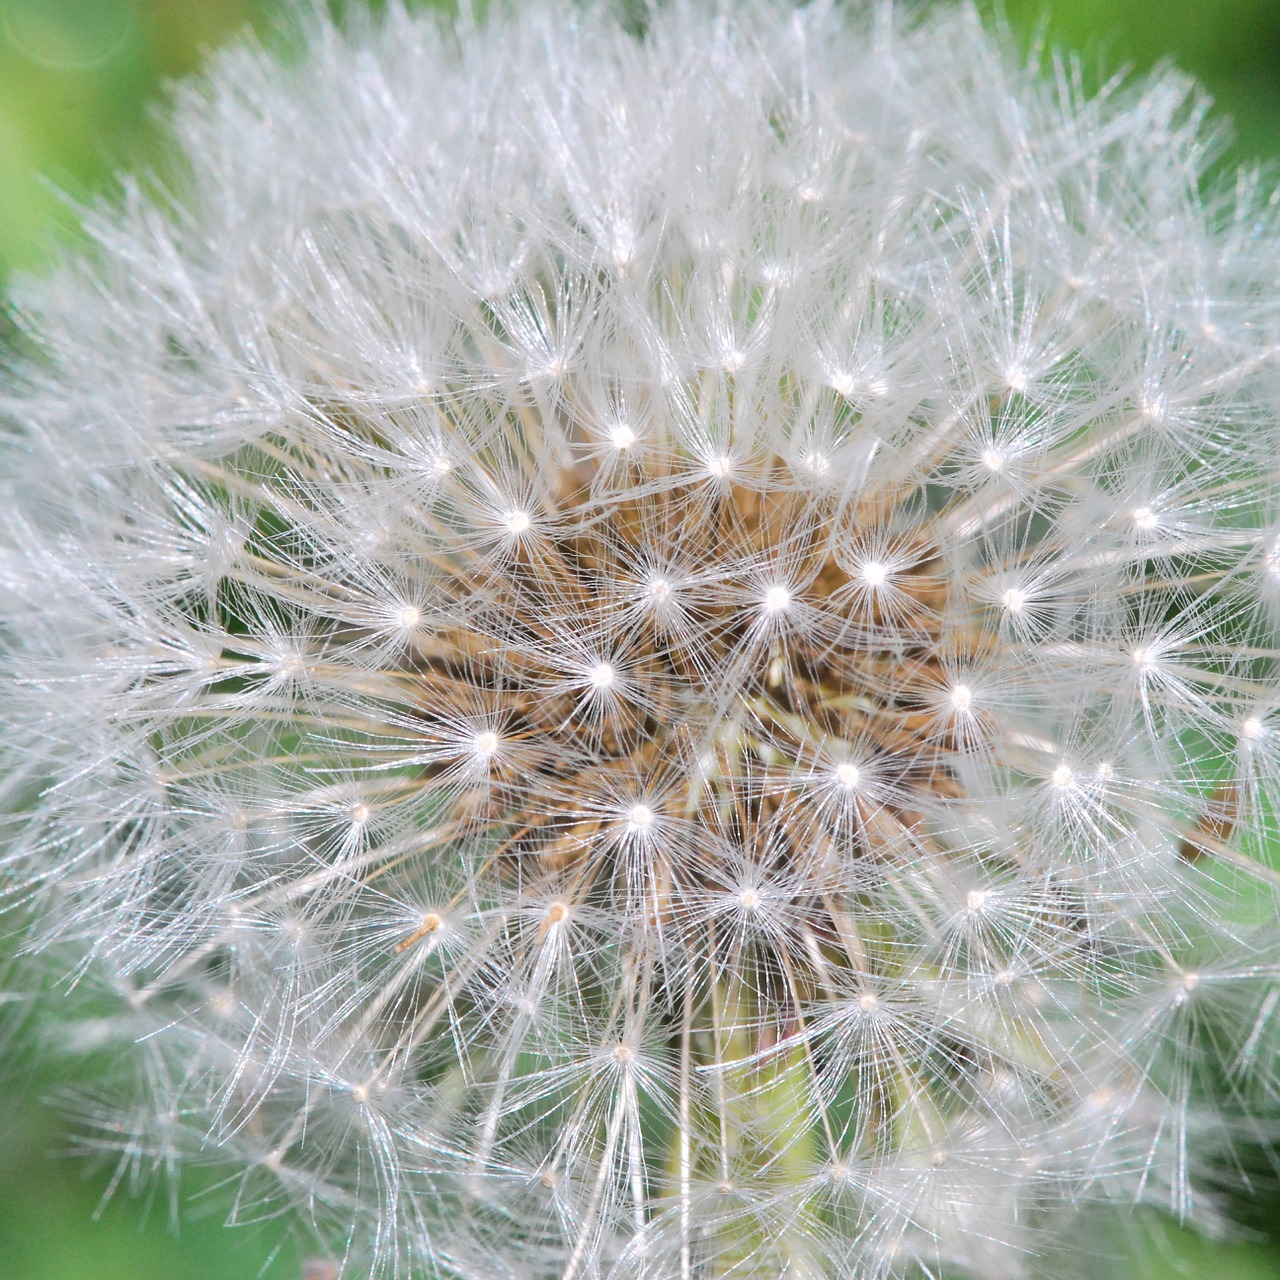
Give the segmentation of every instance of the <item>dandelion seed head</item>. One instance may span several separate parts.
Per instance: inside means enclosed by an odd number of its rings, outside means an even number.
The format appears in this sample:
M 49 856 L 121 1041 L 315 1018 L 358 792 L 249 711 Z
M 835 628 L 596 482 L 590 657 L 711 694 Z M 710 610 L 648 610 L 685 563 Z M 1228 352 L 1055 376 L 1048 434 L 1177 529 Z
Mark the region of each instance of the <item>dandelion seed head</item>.
M 1203 1223 L 1235 1135 L 1268 1133 L 1276 1097 L 1277 886 L 1257 854 L 1276 843 L 1280 767 L 1270 723 L 1280 696 L 1277 223 L 1248 185 L 1209 197 L 1194 99 L 1166 72 L 1090 99 L 1047 82 L 983 31 L 974 9 L 682 0 L 649 7 L 638 35 L 600 0 L 538 0 L 454 22 L 397 4 L 343 26 L 307 9 L 288 58 L 242 48 L 178 94 L 175 125 L 186 160 L 162 202 L 137 189 L 87 219 L 96 253 L 23 285 L 0 405 L 1 894 L 32 922 L 26 950 L 77 975 L 47 1044 L 128 1045 L 138 1090 L 94 1125 L 132 1174 L 153 1132 L 170 1163 L 237 1160 L 263 1211 L 290 1205 L 354 1274 L 577 1280 L 948 1275 L 1018 1280 L 1079 1205 L 1154 1204 Z

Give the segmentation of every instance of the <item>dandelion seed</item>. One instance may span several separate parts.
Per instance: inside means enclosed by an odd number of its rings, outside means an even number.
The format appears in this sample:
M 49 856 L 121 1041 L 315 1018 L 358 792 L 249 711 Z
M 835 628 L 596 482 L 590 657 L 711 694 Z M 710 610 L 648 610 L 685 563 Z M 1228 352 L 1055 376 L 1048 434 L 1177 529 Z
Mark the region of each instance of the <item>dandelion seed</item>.
M 792 594 L 787 587 L 780 585 L 775 585 L 768 588 L 763 595 L 762 606 L 766 613 L 775 614 L 787 611 L 792 603 Z
M 627 816 L 629 824 L 637 831 L 647 831 L 652 825 L 655 818 L 654 812 L 648 805 L 641 803 L 635 803 L 628 811 Z
M 861 781 L 861 772 L 857 766 L 848 762 L 841 762 L 834 771 L 835 779 L 839 786 L 847 790 L 855 790 Z
M 613 686 L 616 680 L 617 672 L 612 664 L 602 661 L 593 666 L 588 673 L 588 680 L 592 688 L 598 691 L 603 691 Z

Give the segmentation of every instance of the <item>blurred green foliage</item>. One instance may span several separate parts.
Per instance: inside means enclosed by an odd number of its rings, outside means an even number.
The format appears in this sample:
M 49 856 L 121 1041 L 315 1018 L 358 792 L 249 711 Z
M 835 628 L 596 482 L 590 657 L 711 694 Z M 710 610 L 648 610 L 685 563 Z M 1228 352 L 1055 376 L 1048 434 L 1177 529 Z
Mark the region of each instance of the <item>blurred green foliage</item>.
M 74 227 L 76 204 L 105 189 L 112 170 L 145 163 L 159 134 L 149 109 L 162 95 L 162 85 L 197 66 L 202 53 L 252 23 L 267 32 L 282 0 L 0 0 L 0 278 L 17 268 L 38 268 L 56 237 Z M 281 1232 L 273 1222 L 256 1231 L 225 1232 L 229 1193 L 207 1180 L 188 1183 L 197 1213 L 173 1234 L 166 1189 L 158 1187 L 152 1200 L 105 1199 L 112 1170 L 84 1172 L 80 1162 L 67 1158 L 71 1139 L 40 1101 L 54 1084 L 9 1061 L 0 1108 L 0 1280 L 295 1280 L 300 1258 L 290 1243 L 275 1253 Z M 1216 115 L 1234 120 L 1234 140 L 1220 162 L 1223 167 L 1280 159 L 1280 0 L 979 0 L 988 14 L 1002 13 L 1025 44 L 1043 35 L 1049 46 L 1081 54 L 1087 82 L 1096 84 L 1117 68 L 1143 69 L 1168 58 L 1200 79 L 1217 103 Z M 1118 1268 L 1099 1259 L 1097 1272 L 1140 1280 L 1211 1277 L 1215 1280 L 1269 1280 L 1280 1275 L 1280 1250 L 1256 1240 L 1214 1245 L 1154 1219 L 1121 1241 L 1098 1240 L 1098 1249 L 1122 1255 Z M 1280 1229 L 1263 1208 L 1259 1223 Z

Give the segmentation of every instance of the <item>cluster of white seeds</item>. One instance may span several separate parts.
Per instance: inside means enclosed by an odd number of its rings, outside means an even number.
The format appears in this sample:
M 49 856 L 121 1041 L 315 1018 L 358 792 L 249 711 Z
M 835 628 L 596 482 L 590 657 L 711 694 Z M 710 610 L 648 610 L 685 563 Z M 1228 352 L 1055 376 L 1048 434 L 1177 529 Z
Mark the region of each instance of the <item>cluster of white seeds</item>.
M 1280 238 L 1252 190 L 1205 203 L 1198 105 L 1172 74 L 1086 98 L 1066 68 L 1044 79 L 1014 67 L 964 8 L 914 24 L 889 7 L 674 1 L 637 38 L 601 9 L 546 5 L 449 30 L 398 9 L 344 32 L 313 18 L 289 60 L 241 49 L 180 95 L 176 123 L 189 169 L 174 195 L 134 185 L 90 226 L 97 252 L 23 291 L 0 411 L 0 580 L 8 890 L 36 920 L 31 945 L 78 977 L 59 1038 L 135 1066 L 125 1102 L 90 1106 L 88 1142 L 120 1151 L 123 1170 L 213 1158 L 237 1162 L 240 1217 L 297 1205 L 355 1276 L 512 1280 L 830 1280 L 948 1273 L 1016 1278 L 1069 1207 L 1091 1199 L 1146 1201 L 1211 1225 L 1214 1160 L 1261 1131 L 1276 1098 L 1280 761 Z

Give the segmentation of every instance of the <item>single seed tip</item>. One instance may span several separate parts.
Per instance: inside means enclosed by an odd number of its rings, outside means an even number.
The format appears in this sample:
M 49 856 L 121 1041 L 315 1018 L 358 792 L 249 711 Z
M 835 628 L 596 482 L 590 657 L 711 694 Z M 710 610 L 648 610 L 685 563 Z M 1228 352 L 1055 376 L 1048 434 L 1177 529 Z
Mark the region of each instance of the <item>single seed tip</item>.
M 654 813 L 648 805 L 641 803 L 637 803 L 630 808 L 627 815 L 631 826 L 638 830 L 644 830 L 652 825 L 654 818 Z
M 843 762 L 837 766 L 834 772 L 837 783 L 845 789 L 853 789 L 857 787 L 861 778 L 861 772 L 857 766 L 848 762 Z
M 789 589 L 782 585 L 775 585 L 768 588 L 764 594 L 763 605 L 766 612 L 773 613 L 783 612 L 789 607 L 792 601 L 792 595 Z
M 589 683 L 595 690 L 602 691 L 613 685 L 616 678 L 616 671 L 612 664 L 605 661 L 600 661 L 589 670 L 588 677 Z

